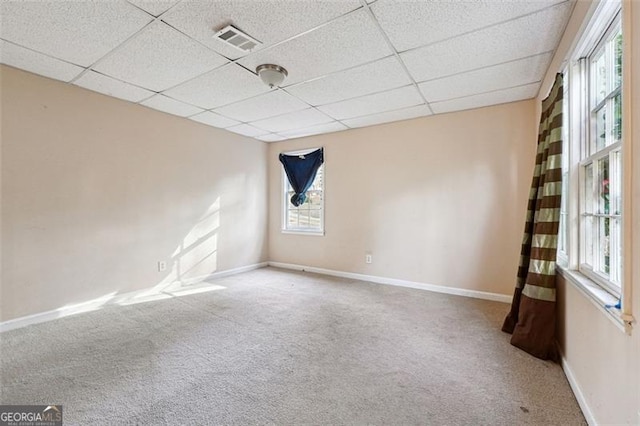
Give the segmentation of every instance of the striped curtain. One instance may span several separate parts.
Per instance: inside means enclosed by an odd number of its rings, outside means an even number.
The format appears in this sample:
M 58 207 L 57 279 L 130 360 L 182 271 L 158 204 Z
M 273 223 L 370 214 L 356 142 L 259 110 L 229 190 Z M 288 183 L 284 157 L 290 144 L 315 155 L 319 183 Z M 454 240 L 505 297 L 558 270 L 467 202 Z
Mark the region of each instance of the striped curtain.
M 536 162 L 530 194 L 516 287 L 510 311 L 505 320 L 502 330 L 513 334 L 510 343 L 541 359 L 557 359 L 555 343 L 556 303 L 556 275 L 555 266 L 561 201 L 562 173 L 562 137 L 563 81 L 562 75 L 558 74 L 548 97 L 543 101 L 539 130 Z

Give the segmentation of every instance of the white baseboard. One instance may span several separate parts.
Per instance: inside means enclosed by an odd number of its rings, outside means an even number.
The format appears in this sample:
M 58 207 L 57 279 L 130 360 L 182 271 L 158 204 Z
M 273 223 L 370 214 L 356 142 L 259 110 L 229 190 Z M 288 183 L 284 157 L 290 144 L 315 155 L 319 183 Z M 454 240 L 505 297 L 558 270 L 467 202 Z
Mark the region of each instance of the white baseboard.
M 182 279 L 181 282 L 184 285 L 190 285 L 202 282 L 203 281 L 213 279 L 217 279 L 228 276 L 250 271 L 268 266 L 268 262 L 263 262 L 254 264 L 213 273 L 209 274 Z
M 560 355 L 562 368 L 579 405 L 585 418 L 587 422 L 590 426 L 597 426 L 597 423 L 582 391 L 579 386 L 577 381 L 563 353 L 558 346 L 558 350 Z
M 269 266 L 286 269 L 311 272 L 321 274 L 382 284 L 419 289 L 435 292 L 462 296 L 488 300 L 506 303 L 511 303 L 512 299 L 512 295 L 501 294 L 443 286 L 390 278 L 347 272 L 333 270 L 292 264 L 268 261 Z
M 511 302 L 513 296 L 486 292 L 448 287 L 396 279 L 311 267 L 270 261 L 245 266 L 201 276 L 188 278 L 180 282 L 184 286 L 189 286 L 207 280 L 220 278 L 269 266 L 292 270 L 305 271 L 344 278 L 360 280 L 380 284 L 385 284 L 469 297 L 489 300 L 507 303 Z M 6 331 L 98 309 L 104 306 L 123 303 L 129 300 L 135 300 L 145 296 L 149 301 L 154 298 L 173 297 L 170 292 L 153 292 L 151 288 L 119 294 L 113 293 L 96 299 L 53 310 L 9 320 L 4 322 L 0 322 L 0 333 Z
M 81 313 L 96 310 L 102 307 L 115 304 L 120 304 L 127 301 L 141 299 L 150 300 L 174 297 L 170 292 L 160 291 L 150 288 L 119 294 L 115 292 L 96 299 L 62 307 L 57 309 L 0 322 L 0 333 L 19 328 Z M 189 286 L 206 280 L 219 278 L 253 270 L 268 266 L 268 262 L 263 262 L 254 264 L 187 279 L 180 282 L 181 286 Z

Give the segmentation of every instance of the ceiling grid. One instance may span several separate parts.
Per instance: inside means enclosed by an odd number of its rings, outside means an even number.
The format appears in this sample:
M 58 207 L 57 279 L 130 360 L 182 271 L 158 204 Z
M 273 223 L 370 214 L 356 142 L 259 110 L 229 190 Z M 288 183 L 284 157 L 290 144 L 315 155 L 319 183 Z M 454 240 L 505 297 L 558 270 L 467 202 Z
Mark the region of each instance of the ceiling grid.
M 199 122 L 269 142 L 535 98 L 576 0 L 490 0 L 479 2 L 464 1 L 358 0 L 270 0 L 217 0 L 214 4 L 206 0 L 115 0 L 107 2 L 81 2 L 70 0 L 51 2 L 26 2 L 19 0 L 0 1 L 0 63 Z M 216 31 L 230 24 L 263 43 L 246 53 L 214 38 Z M 287 69 L 289 75 L 279 87 L 270 90 L 258 77 L 254 68 L 264 63 L 274 63 Z

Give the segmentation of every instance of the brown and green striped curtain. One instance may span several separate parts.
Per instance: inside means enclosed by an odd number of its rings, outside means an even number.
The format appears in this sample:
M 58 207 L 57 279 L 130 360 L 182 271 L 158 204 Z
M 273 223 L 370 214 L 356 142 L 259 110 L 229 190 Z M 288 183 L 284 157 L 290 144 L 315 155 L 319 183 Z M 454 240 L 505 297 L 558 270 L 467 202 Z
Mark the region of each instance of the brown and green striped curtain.
M 525 228 L 517 277 L 517 283 L 510 311 L 504 322 L 502 330 L 512 334 L 510 343 L 539 358 L 546 359 L 557 359 L 555 344 L 556 300 L 556 273 L 555 266 L 561 201 L 562 175 L 562 137 L 563 81 L 562 75 L 558 74 L 548 97 L 543 101 L 539 131 L 535 170 L 529 197 Z

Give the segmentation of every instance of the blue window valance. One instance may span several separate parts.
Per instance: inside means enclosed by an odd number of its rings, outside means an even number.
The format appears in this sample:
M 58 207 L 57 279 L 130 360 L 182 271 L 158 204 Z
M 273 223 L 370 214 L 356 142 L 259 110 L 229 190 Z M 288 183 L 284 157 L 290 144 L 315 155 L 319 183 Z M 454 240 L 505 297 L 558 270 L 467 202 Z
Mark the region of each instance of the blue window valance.
M 295 206 L 300 206 L 306 201 L 306 192 L 312 185 L 318 170 L 324 161 L 323 152 L 323 148 L 304 154 L 291 155 L 280 153 L 279 159 L 283 166 L 289 182 L 295 194 L 291 197 L 291 203 Z

